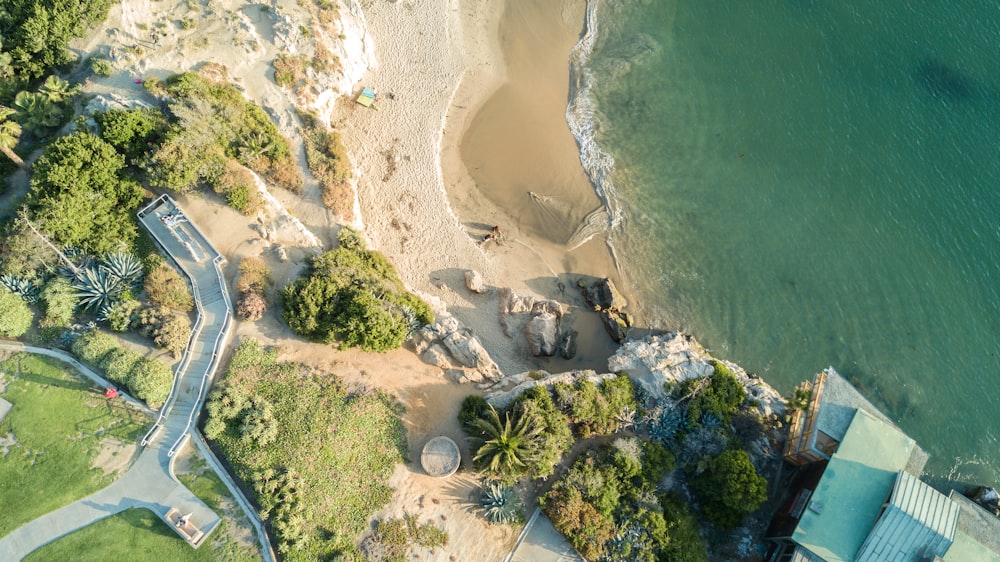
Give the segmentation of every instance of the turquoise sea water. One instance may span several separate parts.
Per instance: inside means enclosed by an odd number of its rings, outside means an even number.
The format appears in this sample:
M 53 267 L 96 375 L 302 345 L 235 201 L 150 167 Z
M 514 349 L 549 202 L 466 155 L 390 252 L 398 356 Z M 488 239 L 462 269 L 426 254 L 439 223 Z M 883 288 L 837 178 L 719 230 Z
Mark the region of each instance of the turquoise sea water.
M 598 3 L 588 63 L 593 109 L 593 140 L 614 159 L 613 173 L 599 182 L 621 220 L 613 242 L 644 303 L 644 314 L 663 327 L 683 327 L 714 352 L 753 370 L 784 392 L 829 364 L 856 381 L 864 392 L 932 455 L 927 471 L 932 478 L 1000 484 L 1000 3 L 983 0 L 838 1 L 798 0 L 725 1 L 654 0 Z M 603 164 L 585 150 L 585 159 L 597 177 Z

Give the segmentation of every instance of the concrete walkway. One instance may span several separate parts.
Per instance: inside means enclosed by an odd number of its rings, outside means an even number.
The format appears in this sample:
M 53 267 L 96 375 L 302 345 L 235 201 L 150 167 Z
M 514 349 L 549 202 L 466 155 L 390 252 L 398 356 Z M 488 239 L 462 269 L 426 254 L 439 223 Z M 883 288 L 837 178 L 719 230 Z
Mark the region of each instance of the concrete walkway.
M 506 558 L 505 562 L 586 562 L 584 558 L 576 552 L 564 536 L 557 531 L 549 519 L 541 512 L 540 508 L 536 508 L 523 531 L 511 554 Z
M 47 514 L 18 528 L 0 540 L 0 560 L 20 560 L 32 551 L 67 534 L 131 507 L 148 508 L 165 520 L 167 511 L 172 507 L 185 514 L 192 513 L 191 523 L 205 533 L 196 548 L 222 519 L 177 480 L 173 472 L 173 456 L 187 443 L 215 371 L 231 325 L 231 306 L 220 268 L 222 258 L 194 226 L 184 221 L 169 224 L 160 219 L 167 214 L 180 217 L 180 211 L 169 198 L 160 198 L 140 213 L 140 221 L 188 276 L 192 284 L 198 316 L 191 338 L 175 374 L 173 388 L 153 427 L 143 440 L 144 449 L 131 468 L 110 486 L 74 503 Z

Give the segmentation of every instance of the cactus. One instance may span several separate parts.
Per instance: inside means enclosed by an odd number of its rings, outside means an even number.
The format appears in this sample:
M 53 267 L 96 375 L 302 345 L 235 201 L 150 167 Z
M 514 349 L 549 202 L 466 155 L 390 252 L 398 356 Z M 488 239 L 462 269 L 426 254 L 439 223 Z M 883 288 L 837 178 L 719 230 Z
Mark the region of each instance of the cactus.
M 72 285 L 77 291 L 81 306 L 85 309 L 92 310 L 105 317 L 109 311 L 114 299 L 119 296 L 123 288 L 120 279 L 110 274 L 105 267 L 87 268 L 80 271 L 80 275 L 72 280 Z
M 512 523 L 518 520 L 520 516 L 520 503 L 512 488 L 493 483 L 484 488 L 479 504 L 484 508 L 484 516 L 490 523 L 499 524 L 505 524 Z
M 143 268 L 140 260 L 131 253 L 123 252 L 118 252 L 109 255 L 105 258 L 101 267 L 107 270 L 110 275 L 118 279 L 124 287 L 136 284 L 142 276 Z

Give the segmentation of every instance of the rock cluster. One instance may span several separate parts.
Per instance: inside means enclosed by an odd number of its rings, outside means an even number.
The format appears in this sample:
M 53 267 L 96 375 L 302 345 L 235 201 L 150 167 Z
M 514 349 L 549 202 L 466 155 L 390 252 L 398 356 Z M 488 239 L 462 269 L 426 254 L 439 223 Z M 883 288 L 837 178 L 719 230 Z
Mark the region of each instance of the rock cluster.
M 613 340 L 617 343 L 622 343 L 627 339 L 631 321 L 629 316 L 623 309 L 628 305 L 610 279 L 603 278 L 588 285 L 584 279 L 580 279 L 577 283 L 578 287 L 588 304 L 599 314 L 606 329 Z
M 572 358 L 576 351 L 575 342 L 577 333 L 570 331 L 563 332 L 561 326 L 564 313 L 561 303 L 553 300 L 538 300 L 530 296 L 518 296 L 509 288 L 500 288 L 498 292 L 499 299 L 498 308 L 500 324 L 505 334 L 510 338 L 512 320 L 516 317 L 527 317 L 523 330 L 531 353 L 534 357 L 545 356 L 554 356 L 557 352 L 564 358 Z
M 479 383 L 489 381 L 493 382 L 501 380 L 502 374 L 498 367 L 478 340 L 472 334 L 470 330 L 462 326 L 460 322 L 452 316 L 439 314 L 437 321 L 433 324 L 423 327 L 412 336 L 411 343 L 416 353 L 426 363 L 438 366 L 453 380 L 461 383 L 468 382 Z
M 708 376 L 713 372 L 715 361 L 692 336 L 674 332 L 659 336 L 653 336 L 626 342 L 609 360 L 609 370 L 613 372 L 625 372 L 653 398 L 666 397 L 665 382 L 679 383 L 692 378 Z M 785 411 L 785 402 L 781 395 L 757 376 L 749 374 L 738 365 L 723 360 L 746 391 L 747 399 L 754 400 L 763 416 L 782 415 Z

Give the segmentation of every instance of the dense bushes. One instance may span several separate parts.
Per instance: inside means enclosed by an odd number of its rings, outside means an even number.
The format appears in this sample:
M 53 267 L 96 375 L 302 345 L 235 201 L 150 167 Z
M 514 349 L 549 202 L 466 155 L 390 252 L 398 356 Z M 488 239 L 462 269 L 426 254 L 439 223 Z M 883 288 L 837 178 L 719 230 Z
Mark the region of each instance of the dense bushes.
M 234 172 L 233 159 L 263 175 L 274 185 L 297 192 L 302 188 L 302 178 L 286 140 L 261 108 L 247 101 L 236 87 L 230 84 L 212 83 L 196 73 L 190 72 L 170 77 L 165 84 L 171 121 L 162 141 L 154 149 L 146 168 L 151 185 L 186 192 L 203 183 L 210 184 L 245 214 L 251 214 L 258 203 L 255 187 L 247 182 L 244 174 Z
M 40 294 L 40 300 L 44 314 L 41 324 L 44 327 L 67 327 L 71 323 L 78 301 L 77 292 L 65 277 L 54 277 L 46 283 Z
M 178 355 L 186 346 L 190 337 L 192 328 L 191 322 L 188 316 L 164 307 L 147 307 L 140 310 L 138 314 L 138 329 L 140 334 L 153 340 L 154 344 Z
M 708 466 L 704 473 L 692 480 L 691 484 L 701 503 L 703 513 L 709 520 L 720 528 L 727 529 L 735 527 L 741 523 L 746 515 L 756 510 L 766 499 L 767 481 L 758 475 L 747 453 L 738 449 L 731 449 L 708 461 Z
M 553 388 L 557 403 L 575 425 L 576 432 L 583 438 L 595 434 L 604 435 L 613 433 L 625 425 L 632 423 L 637 407 L 633 384 L 627 375 L 620 374 L 615 377 L 601 382 L 600 387 L 587 379 L 580 379 L 573 386 L 566 383 L 557 383 Z
M 579 552 L 589 559 L 695 562 L 707 559 L 704 545 L 692 519 L 681 504 L 656 494 L 657 486 L 665 473 L 672 469 L 673 459 L 662 447 L 652 442 L 641 442 L 635 438 L 615 439 L 612 446 L 591 452 L 577 461 L 540 501 L 545 512 L 559 531 L 565 535 Z
M 394 268 L 382 254 L 364 249 L 360 245 L 342 243 L 339 247 L 312 259 L 310 270 L 282 292 L 283 317 L 294 332 L 313 341 L 338 344 L 342 348 L 358 347 L 366 351 L 382 351 L 398 348 L 409 332 L 417 326 L 433 322 L 433 316 L 427 304 L 405 290 Z M 345 233 L 346 228 L 341 231 L 343 239 L 356 240 Z
M 706 379 L 690 379 L 682 385 L 680 394 L 684 396 L 693 394 L 687 406 L 687 415 L 690 424 L 695 425 L 700 424 L 705 416 L 713 416 L 727 424 L 745 398 L 745 391 L 729 368 L 717 360 L 712 375 Z
M 169 394 L 173 380 L 173 374 L 169 366 L 159 360 L 147 358 L 137 353 L 120 347 L 114 337 L 96 330 L 91 330 L 78 338 L 72 345 L 72 351 L 81 361 L 104 370 L 108 379 L 127 388 L 132 395 L 144 401 L 153 408 L 164 402 Z
M 21 298 L 3 287 L 0 287 L 0 336 L 7 337 L 18 337 L 24 334 L 30 327 L 33 320 L 33 312 Z
M 51 143 L 35 164 L 30 189 L 26 201 L 32 218 L 38 226 L 56 245 L 73 246 L 97 255 L 108 253 L 129 245 L 137 238 L 137 227 L 132 213 L 142 199 L 139 184 L 123 176 L 124 160 L 114 147 L 93 134 L 79 132 L 57 139 Z
M 112 109 L 102 113 L 97 113 L 94 117 L 99 126 L 101 137 L 126 157 L 126 161 L 131 165 L 139 164 L 147 149 L 149 143 L 158 143 L 166 130 L 168 122 L 162 112 L 156 109 L 148 108 L 136 108 L 134 109 Z
M 0 52 L 0 103 L 6 104 L 18 90 L 49 72 L 52 68 L 63 65 L 73 60 L 73 54 L 65 48 L 70 40 L 83 34 L 88 27 L 104 19 L 111 2 L 107 0 L 37 0 L 33 1 L 5 1 L 0 10 L 0 29 L 4 30 Z

